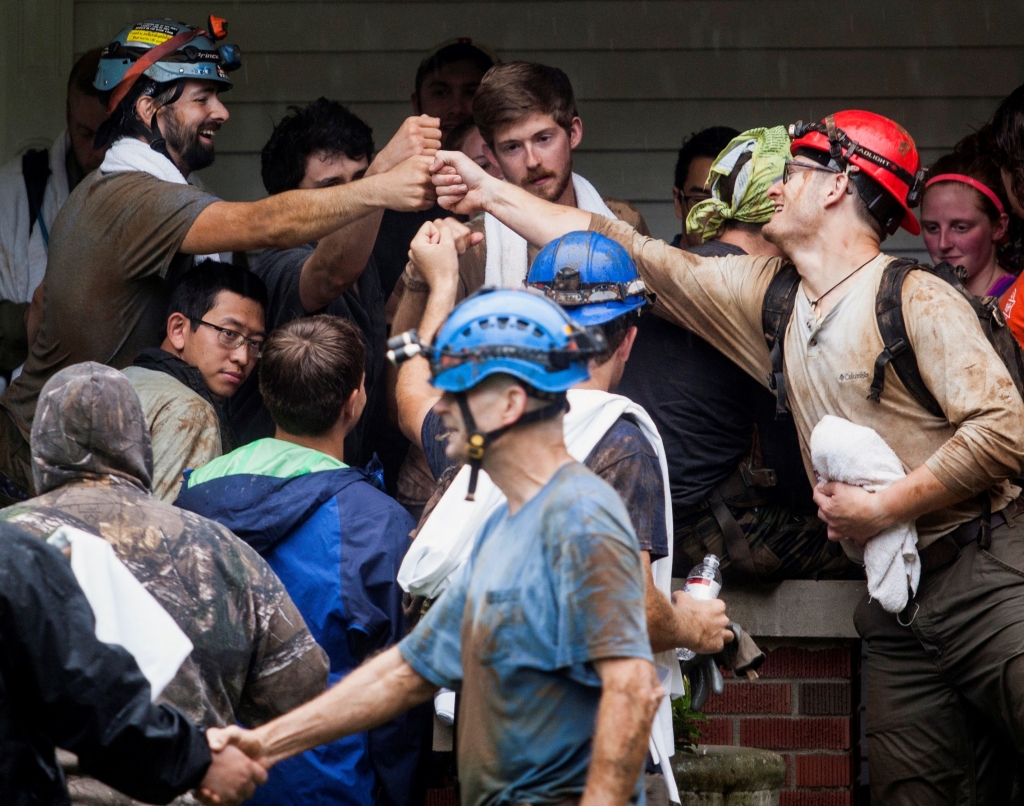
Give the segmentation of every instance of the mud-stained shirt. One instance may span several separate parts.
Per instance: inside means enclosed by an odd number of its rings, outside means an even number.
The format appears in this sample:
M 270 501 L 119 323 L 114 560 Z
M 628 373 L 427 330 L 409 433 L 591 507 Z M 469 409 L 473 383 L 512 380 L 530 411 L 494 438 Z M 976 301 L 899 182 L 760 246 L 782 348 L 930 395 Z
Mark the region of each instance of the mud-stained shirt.
M 302 617 L 273 571 L 256 552 L 218 523 L 160 501 L 127 482 L 111 477 L 101 480 L 83 480 L 70 483 L 23 503 L 0 511 L 0 518 L 44 539 L 63 524 L 77 527 L 109 541 L 119 558 L 171 616 L 195 646 L 159 699 L 175 706 L 204 728 L 238 723 L 254 727 L 287 712 L 326 690 L 328 667 L 326 654 L 315 642 Z
M 563 466 L 547 484 L 511 518 L 505 504 L 483 526 L 470 558 L 399 649 L 414 670 L 432 683 L 462 691 L 457 744 L 462 806 L 510 806 L 517 803 L 552 804 L 581 795 L 585 786 L 602 684 L 592 662 L 611 658 L 652 658 L 645 620 L 644 582 L 638 546 L 625 508 L 611 487 L 579 463 Z
M 0 399 L 24 438 L 29 441 L 38 396 L 49 378 L 64 367 L 90 360 L 120 368 L 130 365 L 140 349 L 159 345 L 166 327 L 166 308 L 171 284 L 193 265 L 193 257 L 178 251 L 196 218 L 218 198 L 195 186 L 168 183 L 139 170 L 106 174 L 95 170 L 77 186 L 54 221 L 46 272 L 41 325 L 22 372 Z
M 925 464 L 944 486 L 968 499 L 917 519 L 921 549 L 962 523 L 982 514 L 978 494 L 988 490 L 993 512 L 1002 509 L 1018 492 L 1006 480 L 1017 475 L 1024 464 L 1024 405 L 1006 369 L 987 340 L 969 303 L 943 280 L 921 271 L 910 272 L 903 288 L 903 308 L 909 336 L 923 379 L 946 415 L 935 418 L 916 401 L 888 366 L 880 404 L 867 401 L 875 360 L 884 347 L 875 319 L 875 300 L 883 270 L 891 258 L 882 254 L 861 270 L 850 289 L 819 322 L 801 285 L 785 340 L 785 372 L 790 404 L 809 478 L 815 480 L 808 456 L 811 431 L 824 415 L 831 414 L 874 429 L 893 448 L 908 472 Z M 649 289 L 657 295 L 656 310 L 669 320 L 700 335 L 764 385 L 771 369 L 762 326 L 762 302 L 769 284 L 783 263 L 780 259 L 758 256 L 699 257 L 640 234 L 624 223 L 594 215 L 590 228 L 618 241 L 630 251 Z
M 121 371 L 128 377 L 139 396 L 151 437 L 153 454 L 153 468 L 152 495 L 172 505 L 181 490 L 184 470 L 202 467 L 222 454 L 221 432 L 217 413 L 209 402 L 169 374 L 132 365 Z

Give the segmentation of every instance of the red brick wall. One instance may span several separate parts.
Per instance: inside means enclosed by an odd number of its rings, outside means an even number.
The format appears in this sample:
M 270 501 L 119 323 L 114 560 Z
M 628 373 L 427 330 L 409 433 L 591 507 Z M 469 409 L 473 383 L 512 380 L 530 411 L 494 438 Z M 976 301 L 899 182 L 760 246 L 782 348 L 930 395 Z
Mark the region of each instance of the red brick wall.
M 770 749 L 781 754 L 787 761 L 787 776 L 779 806 L 851 806 L 854 779 L 853 702 L 852 673 L 854 660 L 849 644 L 817 650 L 785 647 L 768 652 L 757 681 L 727 678 L 723 696 L 710 698 L 705 708 L 709 721 L 702 727 L 702 742 Z

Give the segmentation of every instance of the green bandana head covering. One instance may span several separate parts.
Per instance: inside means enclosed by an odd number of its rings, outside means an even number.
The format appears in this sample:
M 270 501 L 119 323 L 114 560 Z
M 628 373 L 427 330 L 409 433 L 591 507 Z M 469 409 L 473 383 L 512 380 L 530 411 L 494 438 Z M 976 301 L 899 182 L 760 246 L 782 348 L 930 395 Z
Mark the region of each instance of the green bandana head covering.
M 711 165 L 710 178 L 712 197 L 696 204 L 690 211 L 686 220 L 687 233 L 701 232 L 703 243 L 714 239 L 728 220 L 762 225 L 770 220 L 774 211 L 774 204 L 766 194 L 771 185 L 781 177 L 786 160 L 790 157 L 790 139 L 786 127 L 779 126 L 771 128 L 756 128 L 745 131 L 732 140 Z

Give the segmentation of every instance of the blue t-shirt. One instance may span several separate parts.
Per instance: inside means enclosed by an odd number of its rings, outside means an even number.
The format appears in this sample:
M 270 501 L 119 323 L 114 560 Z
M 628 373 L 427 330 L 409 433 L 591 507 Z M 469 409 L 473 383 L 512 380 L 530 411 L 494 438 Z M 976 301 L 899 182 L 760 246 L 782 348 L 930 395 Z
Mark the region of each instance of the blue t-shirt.
M 581 795 L 585 785 L 602 684 L 592 661 L 626 657 L 652 659 L 645 618 L 644 584 L 638 545 L 625 508 L 613 489 L 581 464 L 571 463 L 563 467 L 514 517 L 504 505 L 484 524 L 470 558 L 413 631 L 399 646 L 403 657 L 418 673 L 436 685 L 461 690 L 458 744 L 459 773 L 463 806 L 507 806 L 518 803 L 550 804 Z

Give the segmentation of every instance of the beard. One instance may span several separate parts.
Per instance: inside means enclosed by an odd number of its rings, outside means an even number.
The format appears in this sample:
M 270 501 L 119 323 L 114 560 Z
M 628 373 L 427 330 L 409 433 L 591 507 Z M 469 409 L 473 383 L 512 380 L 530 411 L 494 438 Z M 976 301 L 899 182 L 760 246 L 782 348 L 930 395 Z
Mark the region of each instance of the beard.
M 572 174 L 572 165 L 570 161 L 562 173 L 551 171 L 543 168 L 529 172 L 521 183 L 521 187 L 531 194 L 550 202 L 557 202 L 565 192 L 571 182 Z M 554 180 L 538 187 L 531 184 L 535 180 L 550 177 Z
M 218 129 L 220 125 L 206 122 L 199 123 L 190 129 L 179 123 L 172 113 L 165 122 L 164 129 L 164 137 L 169 150 L 179 154 L 192 172 L 211 166 L 215 159 L 213 144 L 207 145 L 200 138 L 199 131 L 202 127 Z

